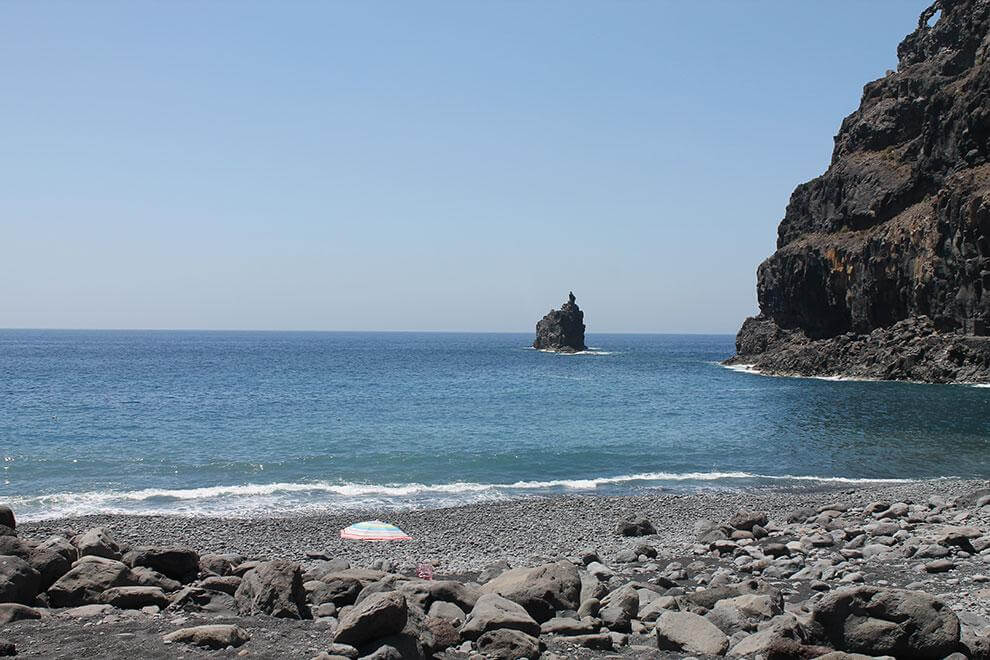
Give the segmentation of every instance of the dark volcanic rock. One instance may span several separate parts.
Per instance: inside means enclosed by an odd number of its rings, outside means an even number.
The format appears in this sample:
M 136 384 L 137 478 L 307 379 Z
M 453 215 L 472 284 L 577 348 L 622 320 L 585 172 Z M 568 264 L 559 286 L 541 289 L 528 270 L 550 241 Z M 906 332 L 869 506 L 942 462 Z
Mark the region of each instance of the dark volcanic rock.
M 812 614 L 812 624 L 817 635 L 821 636 L 834 648 L 848 652 L 916 658 L 943 658 L 957 649 L 960 641 L 960 623 L 955 613 L 945 604 L 927 593 L 865 586 L 835 592 L 827 595 L 817 604 Z
M 584 314 L 576 304 L 574 295 L 570 292 L 568 301 L 558 310 L 552 310 L 537 323 L 536 330 L 537 335 L 532 347 L 537 349 L 564 352 L 574 352 L 586 350 L 585 335 Z
M 311 618 L 302 581 L 302 570 L 298 563 L 285 560 L 273 560 L 260 564 L 244 576 L 234 595 L 239 611 L 245 615 L 261 613 L 276 617 L 304 619 Z
M 778 230 L 777 251 L 758 268 L 759 317 L 747 319 L 737 337 L 737 355 L 729 362 L 753 365 L 762 372 L 801 375 L 830 375 L 939 382 L 990 381 L 990 294 L 990 236 L 990 53 L 985 42 L 990 30 L 990 3 L 985 0 L 941 0 L 923 13 L 917 29 L 898 46 L 899 69 L 865 86 L 860 108 L 842 122 L 828 171 L 795 189 Z M 937 9 L 942 9 L 938 21 L 927 25 Z
M 16 522 L 14 514 L 10 507 L 4 505 L 0 505 L 0 524 L 11 529 L 16 529 Z

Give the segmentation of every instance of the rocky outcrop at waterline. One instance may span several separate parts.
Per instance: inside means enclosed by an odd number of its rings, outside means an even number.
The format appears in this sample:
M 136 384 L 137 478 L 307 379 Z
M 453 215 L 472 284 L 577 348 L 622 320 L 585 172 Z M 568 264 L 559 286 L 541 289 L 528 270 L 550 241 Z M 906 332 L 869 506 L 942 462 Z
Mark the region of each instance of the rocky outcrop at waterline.
M 574 294 L 570 292 L 567 300 L 559 310 L 552 310 L 537 323 L 536 330 L 536 338 L 532 346 L 536 349 L 563 352 L 576 352 L 586 350 L 584 314 L 577 305 Z
M 759 316 L 747 319 L 737 337 L 737 355 L 729 362 L 751 364 L 765 374 L 838 375 L 937 382 L 990 381 L 990 207 L 990 3 L 986 0 L 939 0 L 922 14 L 917 29 L 900 43 L 898 70 L 866 85 L 860 107 L 842 122 L 828 171 L 795 189 L 778 230 L 777 251 L 758 268 Z

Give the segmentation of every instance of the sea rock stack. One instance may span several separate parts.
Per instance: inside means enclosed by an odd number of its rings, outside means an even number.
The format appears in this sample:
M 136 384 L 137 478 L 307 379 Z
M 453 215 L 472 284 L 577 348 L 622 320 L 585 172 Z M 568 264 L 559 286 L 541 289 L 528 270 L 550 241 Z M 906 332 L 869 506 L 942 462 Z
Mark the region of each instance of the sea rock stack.
M 898 69 L 865 86 L 860 108 L 842 121 L 827 172 L 795 189 L 778 230 L 777 251 L 758 267 L 759 316 L 746 319 L 737 337 L 734 364 L 751 364 L 763 373 L 840 376 L 935 382 L 990 382 L 990 199 L 990 3 L 986 0 L 938 0 L 922 13 L 917 28 L 898 45 Z
M 536 338 L 532 345 L 536 349 L 570 353 L 586 350 L 585 337 L 584 312 L 577 306 L 575 297 L 572 291 L 567 300 L 559 310 L 552 310 L 537 323 L 536 330 Z

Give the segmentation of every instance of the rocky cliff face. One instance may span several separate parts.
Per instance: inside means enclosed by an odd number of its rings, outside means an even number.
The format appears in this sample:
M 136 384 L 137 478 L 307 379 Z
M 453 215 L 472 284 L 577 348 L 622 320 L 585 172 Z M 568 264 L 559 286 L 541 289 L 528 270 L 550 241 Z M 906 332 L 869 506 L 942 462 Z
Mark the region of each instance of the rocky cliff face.
M 568 301 L 558 310 L 552 310 L 537 323 L 536 330 L 536 338 L 533 344 L 533 348 L 562 352 L 574 352 L 587 350 L 584 342 L 585 336 L 584 314 L 576 304 L 574 295 L 570 292 Z
M 982 337 L 990 324 L 990 0 L 939 0 L 921 15 L 917 29 L 898 46 L 898 70 L 865 86 L 860 108 L 842 121 L 830 166 L 822 176 L 796 187 L 778 230 L 777 251 L 758 268 L 759 317 L 747 319 L 737 337 L 737 356 L 730 362 L 753 363 L 761 371 L 810 375 L 843 375 L 942 382 L 990 380 L 990 339 Z

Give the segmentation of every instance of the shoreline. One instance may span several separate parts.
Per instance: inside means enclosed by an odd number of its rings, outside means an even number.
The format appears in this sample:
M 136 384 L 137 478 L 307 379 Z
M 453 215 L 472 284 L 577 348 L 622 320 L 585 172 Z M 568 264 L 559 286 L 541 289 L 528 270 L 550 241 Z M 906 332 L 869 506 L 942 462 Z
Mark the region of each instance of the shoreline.
M 864 651 L 873 656 L 927 657 L 870 637 L 868 647 L 849 646 L 822 626 L 843 598 L 877 598 L 890 611 L 872 612 L 881 625 L 900 625 L 909 607 L 907 629 L 935 625 L 940 630 L 938 659 L 958 649 L 976 658 L 990 643 L 990 480 L 936 480 L 866 486 L 839 484 L 813 489 L 770 489 L 758 492 L 653 493 L 648 495 L 532 497 L 502 502 L 400 512 L 330 513 L 251 519 L 204 517 L 95 515 L 19 524 L 7 546 L 50 571 L 43 547 L 89 554 L 58 570 L 64 576 L 26 605 L 0 606 L 3 643 L 14 646 L 19 657 L 124 657 L 137 647 L 146 658 L 241 656 L 322 660 L 363 657 L 468 660 L 480 652 L 491 658 L 631 657 L 682 658 L 684 654 L 750 657 L 777 648 L 779 657 L 817 657 L 833 649 Z M 381 544 L 340 540 L 339 528 L 381 515 L 414 538 Z M 431 565 L 427 581 L 416 576 Z
M 771 371 L 757 368 L 757 363 L 743 362 L 732 362 L 739 356 L 733 356 L 725 360 L 712 363 L 723 368 L 734 372 L 772 378 L 789 378 L 819 380 L 830 382 L 898 383 L 918 385 L 949 385 L 980 388 L 990 388 L 990 383 L 974 381 L 968 382 L 961 381 L 955 382 L 933 382 L 921 380 L 901 379 L 887 379 L 837 374 L 827 375 L 809 375 L 794 371 Z
M 321 552 L 359 563 L 382 557 L 382 546 L 340 541 L 339 530 L 359 520 L 381 519 L 398 525 L 414 539 L 387 545 L 388 554 L 399 563 L 437 562 L 451 574 L 475 572 L 504 559 L 515 565 L 532 565 L 542 559 L 566 556 L 596 543 L 602 552 L 619 552 L 624 540 L 611 534 L 616 520 L 629 513 L 640 513 L 658 522 L 658 551 L 682 555 L 693 543 L 693 523 L 700 518 L 718 518 L 718 512 L 747 508 L 767 511 L 772 518 L 784 516 L 791 510 L 839 501 L 860 502 L 865 499 L 923 501 L 932 495 L 951 497 L 990 486 L 987 480 L 941 478 L 895 482 L 820 482 L 811 487 L 767 487 L 734 491 L 704 490 L 689 492 L 661 490 L 635 495 L 604 495 L 582 494 L 536 495 L 451 506 L 412 509 L 370 508 L 338 511 L 302 512 L 265 517 L 153 514 L 95 514 L 56 518 L 20 523 L 17 531 L 36 540 L 68 531 L 79 533 L 93 527 L 108 527 L 120 541 L 137 545 L 187 545 L 201 552 L 236 552 L 259 559 L 277 556 L 302 561 L 308 552 Z
M 270 517 L 270 510 L 279 510 L 279 517 L 316 516 L 335 513 L 357 515 L 367 511 L 394 513 L 488 505 L 532 498 L 605 497 L 647 497 L 657 494 L 676 495 L 787 492 L 808 493 L 839 488 L 869 487 L 928 482 L 970 481 L 981 477 L 956 475 L 911 477 L 824 476 L 795 474 L 777 475 L 731 470 L 704 472 L 649 472 L 621 475 L 507 483 L 481 483 L 469 482 L 439 483 L 373 484 L 317 481 L 300 482 L 249 483 L 168 489 L 148 488 L 129 491 L 91 491 L 1 496 L 0 501 L 18 511 L 21 523 L 39 523 L 92 516 L 215 518 L 257 519 Z

